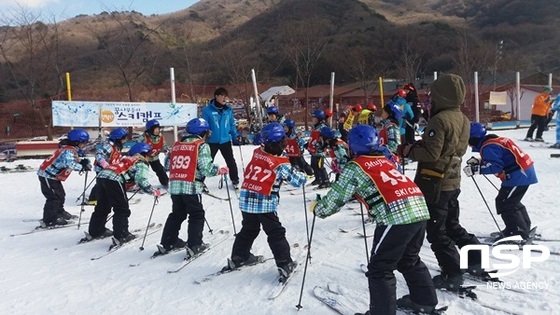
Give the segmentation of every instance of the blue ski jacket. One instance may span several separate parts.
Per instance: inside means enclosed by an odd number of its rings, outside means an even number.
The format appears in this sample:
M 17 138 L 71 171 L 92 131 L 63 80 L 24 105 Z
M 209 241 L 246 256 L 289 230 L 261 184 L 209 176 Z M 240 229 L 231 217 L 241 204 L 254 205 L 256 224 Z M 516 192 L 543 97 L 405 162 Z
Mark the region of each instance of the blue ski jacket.
M 210 129 L 212 132 L 208 139 L 208 143 L 215 144 L 221 144 L 229 142 L 238 137 L 232 108 L 225 104 L 222 108 L 215 106 L 215 100 L 213 98 L 207 106 L 203 108 L 201 117 L 209 123 Z

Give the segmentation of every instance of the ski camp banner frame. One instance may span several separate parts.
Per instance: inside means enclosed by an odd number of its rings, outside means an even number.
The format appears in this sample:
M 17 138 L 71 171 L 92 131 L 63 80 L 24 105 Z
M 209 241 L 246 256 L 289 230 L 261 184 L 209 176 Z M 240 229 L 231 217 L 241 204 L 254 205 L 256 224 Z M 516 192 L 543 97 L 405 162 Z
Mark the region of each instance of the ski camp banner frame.
M 161 126 L 183 126 L 191 119 L 197 117 L 197 104 L 193 103 L 150 103 L 128 102 L 102 102 L 80 101 L 52 101 L 52 112 L 53 126 L 76 127 L 133 127 L 144 126 L 147 121 L 154 119 L 158 120 Z

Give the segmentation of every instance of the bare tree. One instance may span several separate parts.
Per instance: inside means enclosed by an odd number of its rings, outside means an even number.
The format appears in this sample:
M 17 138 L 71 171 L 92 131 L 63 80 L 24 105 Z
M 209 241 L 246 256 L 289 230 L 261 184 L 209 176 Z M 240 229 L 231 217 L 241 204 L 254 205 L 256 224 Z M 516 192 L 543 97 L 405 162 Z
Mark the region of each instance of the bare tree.
M 363 104 L 368 103 L 370 96 L 368 93 L 375 90 L 378 86 L 378 85 L 375 73 L 383 73 L 388 67 L 373 60 L 376 60 L 370 52 L 372 50 L 366 49 L 364 46 L 359 48 L 355 48 L 348 52 L 345 52 L 345 63 L 344 61 L 345 68 L 349 75 L 358 83 L 360 88 L 364 93 Z
M 401 51 L 400 62 L 396 64 L 397 71 L 401 74 L 402 78 L 407 82 L 414 82 L 414 81 L 418 75 L 420 68 L 422 64 L 422 59 L 424 54 L 421 50 L 422 45 L 414 39 L 407 33 L 404 41 L 402 44 Z
M 304 85 L 305 89 L 305 116 L 308 117 L 308 107 L 309 103 L 308 90 L 311 84 L 311 79 L 317 64 L 330 41 L 331 24 L 319 17 L 311 17 L 304 21 L 296 21 L 292 23 L 287 23 L 284 28 L 283 35 L 280 39 L 282 50 L 294 68 L 297 76 Z M 309 129 L 307 118 L 305 121 L 305 128 Z

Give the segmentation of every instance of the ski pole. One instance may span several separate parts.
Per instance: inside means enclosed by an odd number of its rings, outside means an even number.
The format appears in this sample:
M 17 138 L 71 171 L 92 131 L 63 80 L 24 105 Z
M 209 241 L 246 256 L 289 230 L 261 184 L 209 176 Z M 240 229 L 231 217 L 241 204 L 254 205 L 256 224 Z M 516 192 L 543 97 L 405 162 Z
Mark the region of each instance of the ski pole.
M 244 160 L 243 158 L 243 154 L 241 149 L 241 145 L 237 146 L 239 147 L 240 156 L 241 156 L 242 169 L 245 170 Z
M 82 198 L 85 194 L 85 193 L 87 190 L 96 179 L 98 176 L 98 174 L 96 174 L 96 176 L 91 180 L 87 186 L 86 186 L 84 182 L 84 188 L 85 186 L 84 190 L 81 195 L 80 194 L 78 198 L 77 196 L 76 202 L 78 202 L 80 198 Z M 87 171 L 86 173 L 86 180 L 87 178 Z M 83 199 L 82 200 L 83 202 Z
M 147 236 L 148 231 L 151 221 L 154 210 L 155 207 L 158 202 L 158 197 L 156 196 L 154 196 L 154 202 L 149 218 L 142 243 L 142 244 L 139 249 L 142 251 L 143 249 L 144 251 L 144 246 L 145 240 Z
M 88 186 L 86 186 L 88 174 L 90 172 L 86 171 L 85 173 L 84 186 L 84 190 L 82 193 L 82 201 L 81 208 L 79 216 L 79 219 L 77 227 L 78 231 L 80 228 L 81 222 L 81 218 L 82 214 L 85 210 L 84 211 L 85 201 L 85 192 Z
M 299 299 L 298 303 L 295 307 L 299 310 L 304 307 L 301 304 L 304 287 L 308 263 L 310 261 L 310 257 L 311 245 L 316 217 L 315 213 L 314 212 L 312 223 L 310 235 L 309 234 L 307 253 L 304 269 L 304 272 L 301 287 Z
M 491 179 L 487 177 L 486 174 L 482 174 L 490 183 L 498 192 L 499 190 L 499 188 L 490 180 Z
M 484 196 L 475 179 L 474 180 L 474 176 L 471 176 L 472 179 L 477 189 L 487 208 L 496 226 L 502 237 L 504 237 L 504 236 L 501 229 L 498 224 Z
M 302 185 L 302 186 L 304 210 L 305 212 L 305 220 L 306 226 L 307 240 L 309 244 L 309 234 L 308 221 L 307 208 L 306 199 L 305 184 Z
M 234 236 L 238 235 L 237 234 L 236 231 L 235 222 L 232 205 L 231 200 L 231 198 L 229 188 L 227 181 L 227 174 L 224 174 L 222 178 L 225 184 L 228 197 L 228 202 L 229 204 L 232 221 Z
M 366 259 L 369 266 L 369 254 L 367 238 L 366 232 L 364 214 L 363 205 L 360 201 L 360 210 L 362 219 L 362 223 L 363 231 L 364 237 L 363 235 L 364 240 L 366 255 Z
M 205 217 L 205 222 L 209 230 L 209 232 L 212 236 L 213 234 L 213 229 L 211 229 L 211 228 L 206 218 Z
M 139 189 L 140 190 L 136 190 L 131 197 L 128 198 L 128 202 L 129 201 L 141 190 Z

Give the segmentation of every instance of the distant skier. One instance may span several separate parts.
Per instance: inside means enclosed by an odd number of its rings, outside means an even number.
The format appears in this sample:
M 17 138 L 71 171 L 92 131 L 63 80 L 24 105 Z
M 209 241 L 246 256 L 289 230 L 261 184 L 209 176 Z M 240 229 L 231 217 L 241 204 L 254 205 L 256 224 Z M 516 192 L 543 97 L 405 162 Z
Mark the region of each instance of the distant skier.
M 470 177 L 476 174 L 494 174 L 503 181 L 495 201 L 497 213 L 501 216 L 506 225 L 499 238 L 520 235 L 527 242 L 532 224 L 525 206 L 521 202 L 530 185 L 538 182 L 533 161 L 530 156 L 516 145 L 511 139 L 487 133 L 486 127 L 482 124 L 477 122 L 471 122 L 469 144 L 474 152 L 480 152 L 480 159 L 473 157 L 467 160 L 467 165 L 464 169 L 465 174 Z
M 68 220 L 74 217 L 64 209 L 65 196 L 66 196 L 62 182 L 66 180 L 72 171 L 90 171 L 92 167 L 90 161 L 86 158 L 79 160 L 79 156 L 85 156 L 83 150 L 89 140 L 89 134 L 83 129 L 74 129 L 68 132 L 67 139 L 60 141 L 59 148 L 48 158 L 42 162 L 37 173 L 41 186 L 41 191 L 45 197 L 46 201 L 43 210 L 43 222 L 46 226 L 63 225 L 68 224 Z
M 160 183 L 164 188 L 168 188 L 169 179 L 164 167 L 161 163 L 159 157 L 160 152 L 169 150 L 165 143 L 165 139 L 162 132 L 160 124 L 156 119 L 151 119 L 146 124 L 146 131 L 144 132 L 144 136 L 143 141 L 148 144 L 152 148 L 148 156 L 148 162 L 152 169 L 156 174 Z
M 286 119 L 283 124 L 286 135 L 285 155 L 288 156 L 291 165 L 299 171 L 305 172 L 308 176 L 312 176 L 314 173 L 312 168 L 307 162 L 303 156 L 303 154 L 307 141 L 298 135 L 295 129 L 295 124 L 294 120 L 290 119 Z

